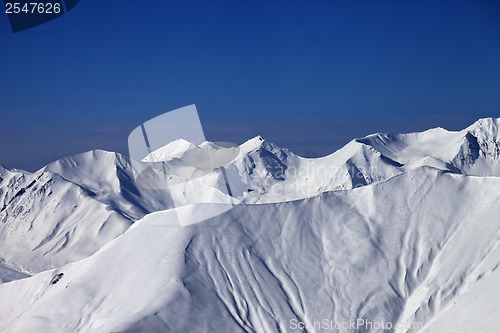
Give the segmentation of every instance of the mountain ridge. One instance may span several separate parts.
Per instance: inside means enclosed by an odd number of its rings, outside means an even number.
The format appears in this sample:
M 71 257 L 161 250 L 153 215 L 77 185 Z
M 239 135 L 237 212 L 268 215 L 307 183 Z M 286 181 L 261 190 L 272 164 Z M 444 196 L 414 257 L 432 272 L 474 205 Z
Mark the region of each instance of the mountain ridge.
M 500 228 L 497 217 L 500 213 L 500 172 L 498 120 L 485 118 L 458 132 L 438 129 L 406 134 L 375 134 L 353 140 L 330 155 L 315 159 L 303 158 L 258 136 L 239 145 L 239 155 L 220 169 L 193 178 L 192 170 L 185 173 L 184 152 L 173 149 L 175 156 L 164 154 L 166 175 L 177 180 L 167 189 L 146 189 L 134 182 L 135 170 L 129 159 L 118 153 L 95 150 L 57 160 L 34 173 L 0 168 L 0 298 L 10 301 L 0 304 L 0 332 L 66 331 L 83 332 L 217 331 L 246 332 L 292 332 L 289 320 L 312 322 L 326 318 L 340 323 L 357 318 L 403 326 L 417 322 L 426 327 L 399 329 L 395 332 L 444 333 L 453 325 L 453 332 L 470 332 L 470 321 L 479 316 L 477 299 L 500 312 L 500 297 L 485 297 L 485 290 L 494 290 L 500 259 Z M 493 331 L 499 321 L 485 318 L 480 329 Z M 208 143 L 199 149 L 212 149 Z M 377 332 L 381 330 L 344 330 Z M 188 150 L 192 146 L 180 141 Z
M 147 214 L 181 205 L 195 204 L 202 197 L 226 203 L 228 195 L 223 174 L 218 172 L 190 181 L 183 181 L 183 174 L 178 174 L 179 184 L 173 191 L 143 189 L 135 183 L 133 167 L 127 157 L 118 153 L 101 150 L 93 150 L 54 161 L 34 173 L 0 168 L 0 207 L 4 207 L 0 213 L 0 239 L 10 237 L 13 243 L 20 242 L 26 245 L 24 260 L 19 248 L 14 256 L 7 242 L 0 244 L 0 257 L 9 262 L 38 262 L 35 267 L 19 266 L 19 272 L 29 271 L 34 273 L 70 262 L 64 260 L 64 249 L 60 253 L 58 262 L 48 258 L 59 248 L 54 244 L 64 244 L 66 239 L 72 244 L 82 244 L 81 256 L 67 255 L 68 258 L 81 258 L 89 255 L 124 231 L 130 225 Z M 330 155 L 315 159 L 303 158 L 266 140 L 260 135 L 246 141 L 239 146 L 240 154 L 224 168 L 232 189 L 232 196 L 246 204 L 262 204 L 296 200 L 317 196 L 329 191 L 347 190 L 386 180 L 413 169 L 427 166 L 458 174 L 500 177 L 500 162 L 494 154 L 498 146 L 498 119 L 484 118 L 460 131 L 450 131 L 438 128 L 418 133 L 400 134 L 384 134 L 378 133 L 355 139 Z M 86 209 L 101 214 L 87 227 L 91 229 L 105 224 L 110 232 L 91 247 L 83 226 L 89 223 L 80 213 L 69 213 L 64 205 L 58 205 L 48 196 L 52 182 L 61 188 L 73 188 L 65 198 L 83 196 L 88 205 Z M 37 221 L 36 215 L 49 216 L 48 208 L 53 217 L 31 242 L 12 239 L 12 229 L 22 230 L 23 221 Z M 178 157 L 166 162 L 167 168 L 174 176 L 178 169 L 183 167 Z M 50 239 L 44 246 L 51 245 L 52 251 L 42 251 L 33 258 L 42 239 Z M 44 196 L 34 199 L 36 194 L 29 189 L 47 187 Z M 68 236 L 60 230 L 63 225 L 71 225 L 75 231 Z M 82 208 L 82 202 L 76 202 L 68 205 Z M 66 216 L 59 224 L 57 215 Z M 186 140 L 183 146 L 192 147 Z M 38 201 L 44 204 L 32 206 Z M 108 222 L 110 214 L 114 217 Z
M 498 264 L 500 257 L 490 256 L 500 243 L 500 230 L 491 209 L 500 214 L 498 205 L 500 180 L 494 176 L 488 181 L 481 177 L 459 175 L 424 166 L 381 182 L 350 190 L 324 193 L 319 196 L 296 201 L 262 205 L 240 206 L 208 221 L 179 229 L 171 224 L 175 209 L 149 215 L 88 259 L 0 286 L 0 296 L 19 304 L 14 312 L 2 307 L 0 323 L 7 323 L 3 330 L 15 332 L 57 330 L 63 327 L 72 331 L 106 331 L 136 332 L 158 331 L 183 332 L 190 327 L 198 332 L 232 331 L 291 332 L 289 321 L 294 318 L 304 322 L 329 318 L 340 323 L 352 318 L 399 323 L 421 322 L 432 326 L 433 318 L 454 308 L 453 301 L 462 298 L 480 276 L 491 275 L 492 265 L 484 266 L 486 258 Z M 60 283 L 50 287 L 50 279 L 57 273 L 65 273 Z M 471 209 L 480 202 L 482 207 L 470 216 Z M 467 203 L 457 200 L 464 196 L 474 199 Z M 469 231 L 479 227 L 483 229 L 480 235 Z M 464 243 L 477 251 L 463 251 Z M 112 320 L 106 320 L 111 310 L 123 308 L 112 312 Z M 407 208 L 416 213 L 408 218 Z M 481 218 L 489 223 L 476 224 Z M 17 289 L 26 290 L 23 294 L 15 293 Z M 418 328 L 407 332 L 420 332 Z M 131 264 L 135 269 L 127 271 Z

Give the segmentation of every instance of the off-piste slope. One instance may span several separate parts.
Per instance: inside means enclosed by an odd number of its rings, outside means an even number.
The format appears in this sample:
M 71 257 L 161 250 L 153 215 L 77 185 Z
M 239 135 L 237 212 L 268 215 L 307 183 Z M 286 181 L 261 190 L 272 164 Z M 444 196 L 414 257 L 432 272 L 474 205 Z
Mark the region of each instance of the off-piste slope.
M 148 213 L 168 208 L 168 202 L 163 192 L 149 190 L 145 191 L 135 183 L 133 170 L 129 159 L 121 154 L 117 153 L 100 150 L 95 150 L 67 157 L 56 161 L 46 166 L 42 170 L 55 173 L 67 180 L 92 191 L 95 195 L 95 199 L 106 204 L 112 209 L 119 212 L 131 220 L 136 220 L 141 218 Z
M 149 190 L 145 191 L 135 184 L 129 160 L 120 154 L 99 150 L 95 150 L 60 159 L 34 173 L 18 170 L 0 169 L 0 260 L 7 268 L 27 274 L 35 273 L 88 257 L 111 240 L 122 234 L 132 223 L 148 213 L 168 208 L 172 206 L 164 191 Z M 0 273 L 0 280 L 7 280 L 5 276 Z
M 68 181 L 56 174 L 46 171 L 35 173 L 30 173 L 19 171 L 11 171 L 5 173 L 0 184 L 0 260 L 4 265 L 12 270 L 28 274 L 63 265 L 69 262 L 82 259 L 92 254 L 108 242 L 121 234 L 128 228 L 132 221 L 128 218 L 111 209 L 103 203 L 94 199 L 95 194 L 91 191 L 74 183 Z
M 17 170 L 0 169 L 0 257 L 11 269 L 29 274 L 60 266 L 86 257 L 122 233 L 132 223 L 148 213 L 191 203 L 206 202 L 224 202 L 227 192 L 225 182 L 220 169 L 198 179 L 182 178 L 185 165 L 179 152 L 185 142 L 180 141 L 167 145 L 176 149 L 177 158 L 165 157 L 170 177 L 177 177 L 180 185 L 169 187 L 167 191 L 160 189 L 143 188 L 135 183 L 131 162 L 120 154 L 97 150 L 67 157 L 56 161 L 34 173 Z M 372 178 L 365 180 L 352 180 L 347 163 L 337 158 L 320 161 L 302 159 L 288 150 L 280 148 L 257 136 L 241 145 L 241 154 L 225 168 L 234 196 L 248 203 L 263 202 L 278 202 L 312 196 L 330 189 L 346 188 L 371 182 Z M 382 176 L 376 175 L 375 179 L 382 179 L 398 173 L 391 169 Z
M 175 227 L 177 211 L 187 207 L 150 214 L 133 225 L 128 231 L 87 259 L 25 279 L 0 285 L 0 299 L 9 301 L 0 303 L 0 332 L 292 332 L 298 323 L 329 322 L 341 325 L 357 319 L 409 328 L 397 332 L 418 332 L 424 325 L 442 320 L 451 311 L 465 311 L 457 305 L 472 292 L 484 293 L 480 283 L 497 275 L 500 258 L 498 247 L 500 239 L 499 206 L 500 178 L 465 176 L 428 167 L 419 167 L 385 181 L 355 189 L 325 193 L 312 198 L 290 202 L 260 205 L 240 205 L 212 219 L 183 228 Z M 383 332 L 365 327 L 348 328 L 340 332 Z M 208 214 L 216 205 L 205 204 L 197 208 L 201 215 Z M 493 313 L 499 313 L 498 302 L 490 299 L 483 307 L 493 307 Z M 480 317 L 484 308 L 465 307 L 466 311 Z M 484 317 L 485 328 L 494 331 L 493 321 Z M 51 284 L 52 279 L 59 273 L 65 274 L 57 284 Z M 448 332 L 447 328 L 432 331 Z M 307 332 L 321 331 L 308 328 Z
M 67 157 L 54 162 L 34 173 L 0 168 L 0 261 L 6 272 L 19 271 L 20 275 L 0 274 L 2 281 L 52 268 L 85 258 L 122 233 L 135 221 L 152 212 L 189 204 L 231 201 L 222 171 L 218 168 L 206 176 L 193 179 L 192 174 L 196 172 L 192 167 L 186 176 L 187 161 L 184 155 L 187 150 L 201 147 L 180 139 L 161 148 L 150 156 L 152 161 L 165 161 L 166 176 L 175 179 L 178 185 L 169 187 L 168 191 L 141 187 L 136 184 L 131 162 L 121 154 L 97 150 Z M 398 135 L 376 134 L 354 140 L 331 155 L 315 159 L 302 158 L 289 150 L 277 146 L 258 136 L 239 146 L 240 154 L 224 168 L 234 198 L 247 204 L 280 202 L 312 197 L 328 191 L 352 189 L 385 180 L 415 168 L 429 166 L 459 174 L 483 176 L 500 176 L 498 119 L 484 118 L 461 131 L 453 132 L 438 128 L 424 132 Z M 211 149 L 212 145 L 206 142 L 200 149 Z

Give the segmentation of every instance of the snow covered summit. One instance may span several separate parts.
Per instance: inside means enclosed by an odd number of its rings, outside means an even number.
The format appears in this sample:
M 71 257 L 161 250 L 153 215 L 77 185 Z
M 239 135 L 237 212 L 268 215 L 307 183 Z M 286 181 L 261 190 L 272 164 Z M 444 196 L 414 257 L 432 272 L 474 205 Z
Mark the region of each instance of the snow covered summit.
M 120 154 L 96 150 L 58 160 L 34 173 L 0 168 L 0 300 L 0 332 L 299 332 L 295 322 L 311 325 L 301 331 L 320 332 L 313 324 L 325 320 L 339 324 L 358 319 L 373 323 L 391 323 L 394 332 L 492 332 L 498 327 L 500 262 L 500 152 L 499 119 L 486 118 L 458 132 L 440 128 L 409 134 L 375 134 L 353 140 L 333 154 L 315 160 L 301 157 L 258 136 L 236 147 L 222 147 L 209 142 L 196 146 L 179 139 L 150 154 L 147 161 L 164 163 L 166 175 L 174 186 L 165 191 L 137 186 L 131 161 Z M 382 328 L 348 327 L 339 332 L 383 332 Z M 181 227 L 177 221 L 181 215 L 191 219 L 189 227 Z M 240 200 L 232 209 L 220 209 L 229 199 Z M 205 153 L 219 163 L 199 164 Z M 228 194 L 225 177 L 235 190 Z

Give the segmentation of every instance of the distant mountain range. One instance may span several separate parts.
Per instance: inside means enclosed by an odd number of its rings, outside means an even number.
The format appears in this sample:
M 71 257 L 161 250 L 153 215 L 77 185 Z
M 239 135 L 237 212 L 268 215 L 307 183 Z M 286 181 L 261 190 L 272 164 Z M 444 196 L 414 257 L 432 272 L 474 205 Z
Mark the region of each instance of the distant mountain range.
M 497 287 L 500 276 L 500 149 L 499 119 L 485 118 L 458 132 L 438 128 L 411 134 L 375 134 L 356 139 L 332 154 L 321 158 L 303 158 L 258 136 L 240 145 L 237 157 L 209 174 L 198 176 L 197 167 L 193 167 L 191 150 L 200 151 L 218 149 L 210 142 L 197 146 L 181 138 L 150 154 L 144 161 L 164 161 L 166 176 L 176 184 L 167 190 L 140 187 L 134 180 L 133 162 L 118 153 L 95 150 L 55 161 L 35 173 L 0 168 L 0 281 L 0 312 L 0 332 L 322 332 L 351 321 L 392 324 L 392 332 L 493 332 L 500 324 L 500 293 Z M 338 332 L 383 332 L 382 328 L 350 326 Z M 175 221 L 185 211 L 193 224 L 182 228 Z M 221 205 L 235 205 L 220 215 L 216 213 Z M 228 193 L 227 178 L 232 188 Z

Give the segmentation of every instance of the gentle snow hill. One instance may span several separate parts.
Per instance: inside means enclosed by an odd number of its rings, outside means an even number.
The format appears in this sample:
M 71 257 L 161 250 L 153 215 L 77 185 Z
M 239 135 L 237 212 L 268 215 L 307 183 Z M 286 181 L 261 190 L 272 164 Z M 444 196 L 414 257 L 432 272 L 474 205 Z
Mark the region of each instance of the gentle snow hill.
M 289 320 L 308 321 L 332 320 L 338 323 L 360 318 L 373 322 L 389 321 L 400 324 L 415 322 L 434 323 L 429 332 L 450 332 L 448 327 L 439 326 L 441 318 L 452 317 L 482 318 L 483 332 L 495 332 L 498 322 L 493 318 L 483 318 L 484 309 L 497 314 L 500 310 L 497 298 L 483 296 L 481 305 L 467 302 L 483 295 L 495 283 L 500 262 L 500 226 L 499 222 L 500 178 L 465 176 L 428 167 L 420 167 L 389 179 L 356 189 L 326 193 L 312 198 L 290 202 L 261 205 L 241 205 L 207 221 L 183 228 L 175 227 L 176 212 L 186 207 L 150 214 L 134 224 L 129 230 L 87 259 L 21 280 L 0 285 L 0 299 L 9 301 L 0 303 L 0 332 L 288 332 L 292 332 Z M 463 331 L 476 332 L 468 321 L 456 324 Z M 209 213 L 215 205 L 195 206 L 199 214 Z M 342 332 L 379 332 L 383 330 L 347 329 Z M 59 272 L 65 274 L 56 285 L 50 282 Z M 418 328 L 395 332 L 419 332 Z

